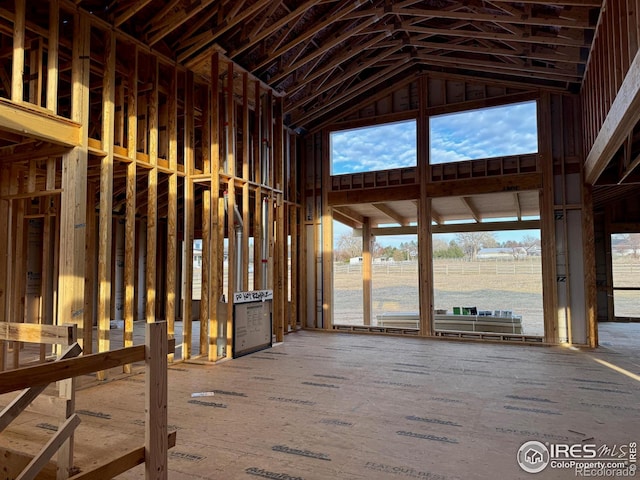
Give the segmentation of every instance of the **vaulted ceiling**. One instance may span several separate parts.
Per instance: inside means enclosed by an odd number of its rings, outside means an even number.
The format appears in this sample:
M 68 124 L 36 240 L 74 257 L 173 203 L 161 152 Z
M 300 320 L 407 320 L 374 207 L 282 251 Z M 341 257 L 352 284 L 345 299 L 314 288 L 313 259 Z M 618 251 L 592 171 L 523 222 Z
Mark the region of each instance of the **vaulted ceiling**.
M 443 71 L 493 78 L 576 91 L 581 83 L 602 2 L 598 0 L 533 1 L 477 0 L 316 0 L 304 1 L 282 0 L 128 0 L 76 0 L 77 4 L 186 66 L 196 64 L 216 49 L 283 95 L 286 124 L 292 127 L 310 128 L 335 114 L 347 99 L 353 102 L 416 71 Z

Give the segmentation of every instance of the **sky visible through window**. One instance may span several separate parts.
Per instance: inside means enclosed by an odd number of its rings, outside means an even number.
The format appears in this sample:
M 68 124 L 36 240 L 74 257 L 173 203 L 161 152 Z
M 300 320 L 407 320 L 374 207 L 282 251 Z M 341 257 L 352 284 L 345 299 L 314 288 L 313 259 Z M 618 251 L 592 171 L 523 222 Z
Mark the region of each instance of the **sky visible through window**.
M 536 153 L 538 148 L 536 102 L 528 102 L 430 117 L 430 143 L 431 163 L 436 164 L 532 153 Z
M 397 122 L 362 128 L 332 132 L 330 136 L 331 146 L 331 174 L 335 175 L 384 170 L 415 166 L 417 157 L 416 135 L 416 120 Z
M 430 162 L 434 164 L 533 153 L 538 152 L 536 101 L 526 102 L 430 117 Z M 415 166 L 417 162 L 417 136 L 415 120 L 404 121 L 354 129 L 331 132 L 331 174 L 336 175 L 392 169 Z
M 430 117 L 430 160 L 432 164 L 533 153 L 538 152 L 537 116 L 535 100 L 501 106 Z M 337 175 L 409 167 L 417 165 L 417 129 L 415 120 L 405 121 L 355 129 L 337 131 L 330 133 L 331 163 L 331 175 Z M 334 221 L 334 236 L 338 236 L 351 229 Z M 523 232 L 500 232 L 499 237 L 517 238 Z M 390 244 L 396 243 L 394 237 L 386 237 Z

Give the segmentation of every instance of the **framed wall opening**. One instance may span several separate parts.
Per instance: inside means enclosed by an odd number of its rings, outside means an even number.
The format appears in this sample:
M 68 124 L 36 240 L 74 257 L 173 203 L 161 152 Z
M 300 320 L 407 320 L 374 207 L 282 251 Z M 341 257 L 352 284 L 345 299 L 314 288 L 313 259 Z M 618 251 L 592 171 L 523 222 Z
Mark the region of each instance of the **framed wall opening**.
M 640 233 L 611 234 L 611 254 L 613 298 L 614 320 L 619 321 L 640 321 Z
M 435 331 L 466 331 L 544 336 L 543 290 L 540 239 L 540 230 L 499 230 L 466 232 L 461 230 L 457 233 L 433 234 L 434 324 Z
M 330 172 L 332 176 L 396 169 L 416 166 L 417 152 L 416 128 L 417 122 L 413 119 L 409 120 L 330 132 L 329 136 L 330 146 Z

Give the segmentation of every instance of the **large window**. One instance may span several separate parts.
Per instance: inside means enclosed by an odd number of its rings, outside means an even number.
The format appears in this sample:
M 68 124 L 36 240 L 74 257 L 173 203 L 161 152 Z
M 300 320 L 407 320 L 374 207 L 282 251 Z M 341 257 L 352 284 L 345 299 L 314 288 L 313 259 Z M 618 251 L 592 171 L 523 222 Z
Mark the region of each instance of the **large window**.
M 416 143 L 416 120 L 405 121 L 347 130 L 336 131 L 330 133 L 331 155 L 331 175 L 337 175 L 376 171 L 415 166 L 417 162 Z
M 430 117 L 430 164 L 437 164 L 497 157 L 534 153 L 538 151 L 536 102 L 532 101 L 497 107 L 473 110 Z
M 614 317 L 621 319 L 635 319 L 640 318 L 640 232 L 630 234 L 612 234 L 611 239 L 613 287 Z
M 516 231 L 507 230 L 486 232 L 461 232 L 453 234 L 433 234 L 434 317 L 436 330 L 469 331 L 537 336 L 544 335 L 540 230 L 530 230 Z

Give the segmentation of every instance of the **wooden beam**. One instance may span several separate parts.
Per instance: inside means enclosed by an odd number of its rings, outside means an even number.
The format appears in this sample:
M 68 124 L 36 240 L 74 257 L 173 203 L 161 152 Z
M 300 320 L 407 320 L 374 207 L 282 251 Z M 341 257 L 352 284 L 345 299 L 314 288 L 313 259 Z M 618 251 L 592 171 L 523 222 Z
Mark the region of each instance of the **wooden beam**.
M 309 8 L 317 4 L 317 0 L 309 0 L 288 14 L 274 22 L 267 27 L 262 29 L 255 35 L 251 35 L 248 42 L 229 53 L 229 57 L 233 59 L 233 58 L 256 45 L 263 40 L 287 26 L 297 18 L 307 12 Z M 278 6 L 279 2 L 273 2 L 273 9 Z
M 154 33 L 149 38 L 148 42 L 149 46 L 152 46 L 195 16 L 199 14 L 209 6 L 215 0 L 202 0 L 200 1 L 189 4 L 189 9 L 183 7 L 172 15 L 156 16 L 152 22 L 158 22 L 158 24 L 152 26 L 152 28 L 149 33 Z
M 85 255 L 87 212 L 87 183 L 89 104 L 90 44 L 90 23 L 87 17 L 76 12 L 74 19 L 74 31 L 72 68 L 72 120 L 79 124 L 77 146 L 62 157 L 62 190 L 60 212 L 60 240 L 57 324 L 74 323 L 83 325 L 79 335 L 82 339 L 82 347 L 86 342 L 90 348 L 92 325 L 85 320 L 84 301 Z
M 178 74 L 176 66 L 171 66 L 169 92 L 167 99 L 168 119 L 167 130 L 169 145 L 168 153 L 170 173 L 168 177 L 167 222 L 167 243 L 166 247 L 167 255 L 165 318 L 167 322 L 167 333 L 170 339 L 175 337 L 176 305 L 178 264 L 178 230 L 177 226 L 178 218 L 178 177 L 177 173 L 178 167 Z M 173 355 L 171 355 L 170 361 L 173 361 Z
M 330 39 L 320 47 L 314 50 L 303 58 L 297 61 L 278 74 L 269 81 L 271 85 L 276 85 L 292 73 L 292 72 L 309 63 L 331 49 L 336 47 L 350 38 L 354 35 L 356 35 L 377 22 L 377 18 L 373 17 L 359 24 L 335 37 L 329 37 Z M 257 68 L 258 69 L 272 62 L 274 58 L 280 55 L 271 56 L 267 61 L 261 63 Z M 325 22 L 334 22 L 334 19 L 329 19 Z M 358 4 L 353 4 L 353 9 Z M 295 43 L 299 43 L 298 38 Z
M 13 30 L 12 82 L 11 93 L 11 101 L 20 103 L 23 101 L 24 91 L 24 62 L 25 40 L 25 20 L 26 0 L 15 0 L 15 12 Z
M 113 165 L 114 159 L 113 150 L 115 111 L 115 74 L 116 38 L 113 31 L 109 30 L 105 32 L 104 72 L 103 77 L 102 100 L 103 104 L 102 113 L 102 145 L 107 155 L 101 158 L 100 175 L 100 187 L 98 257 L 98 351 L 101 352 L 110 350 L 110 332 L 112 283 L 111 272 L 112 235 L 113 221 L 112 215 L 113 207 Z M 98 380 L 104 380 L 104 371 L 98 373 Z
M 184 163 L 186 177 L 184 183 L 184 221 L 183 272 L 183 304 L 182 313 L 183 327 L 182 360 L 190 358 L 190 352 L 192 344 L 192 320 L 193 284 L 193 249 L 195 213 L 194 186 L 192 178 L 194 172 L 195 148 L 194 125 L 194 79 L 193 72 L 187 71 L 185 75 L 184 100 Z
M 487 193 L 508 192 L 534 190 L 542 188 L 542 175 L 538 173 L 516 174 L 504 175 L 500 177 L 484 177 L 480 183 L 477 179 L 459 179 L 454 182 L 445 181 L 430 183 L 426 189 L 428 196 L 432 197 L 459 196 L 469 196 Z
M 371 223 L 369 218 L 365 216 L 362 232 L 362 274 L 363 296 L 363 325 L 371 325 L 372 303 L 372 296 L 373 292 L 372 283 L 372 265 L 373 261 L 372 256 L 373 239 L 371 231 Z
M 540 35 L 517 36 L 510 33 L 505 33 L 485 32 L 477 30 L 455 29 L 425 27 L 414 25 L 415 20 L 402 22 L 400 29 L 413 33 L 433 35 L 440 35 L 446 37 L 463 37 L 477 40 L 480 39 L 511 42 L 542 44 L 543 45 L 555 45 L 575 47 L 585 47 L 586 45 L 584 41 L 561 36 L 552 37 Z M 446 49 L 446 43 L 442 45 Z
M 0 432 L 7 428 L 10 423 L 22 412 L 47 388 L 48 384 L 44 384 L 27 388 L 10 403 L 0 412 Z M 74 343 L 55 361 L 57 361 L 69 358 L 74 358 L 81 354 L 82 350 L 78 343 Z M 75 335 L 76 330 L 72 329 Z
M 127 165 L 126 189 L 125 232 L 125 257 L 124 272 L 125 294 L 123 340 L 124 347 L 132 346 L 136 305 L 136 226 L 136 213 L 137 159 L 137 140 L 138 124 L 137 120 L 138 102 L 138 47 L 133 45 L 131 55 L 132 55 L 128 79 L 127 100 L 127 157 L 131 160 Z M 124 373 L 131 373 L 132 369 L 131 365 L 124 365 Z
M 238 248 L 236 244 L 234 211 L 236 203 L 235 192 L 235 181 L 230 181 L 227 185 L 228 198 L 227 211 L 228 265 L 228 292 L 226 338 L 226 352 L 227 358 L 231 358 L 232 352 L 233 330 L 233 294 L 236 290 L 236 278 L 237 274 L 234 267 Z M 226 157 L 227 173 L 232 177 L 236 177 L 236 112 L 234 96 L 234 64 L 230 61 L 227 66 L 225 101 L 226 123 Z
M 113 350 L 106 352 L 84 355 L 80 357 L 62 360 L 29 367 L 24 367 L 0 373 L 0 395 L 36 385 L 47 384 L 68 378 L 80 376 L 134 362 L 143 361 L 145 357 L 145 345 L 136 346 Z
M 480 214 L 473 204 L 473 200 L 472 198 L 467 196 L 462 196 L 464 197 L 460 197 L 463 203 L 469 211 L 470 212 L 473 219 L 478 223 L 482 222 L 482 218 Z
M 362 224 L 353 220 L 353 219 L 342 214 L 339 209 L 341 207 L 335 207 L 332 209 L 333 219 L 354 229 L 358 229 L 362 228 Z
M 147 323 L 156 322 L 156 311 L 157 267 L 156 263 L 157 255 L 158 227 L 158 206 L 157 202 L 158 194 L 158 106 L 158 63 L 156 58 L 152 58 L 150 68 L 150 82 L 153 88 L 149 94 L 148 113 L 149 147 L 149 161 L 152 166 L 148 173 L 147 204 L 147 225 L 146 268 L 145 280 L 147 295 L 145 313 Z
M 361 189 L 345 191 L 336 191 L 328 192 L 327 197 L 330 206 L 334 207 L 357 204 L 362 204 L 378 202 L 408 200 L 419 199 L 420 185 L 414 185 L 383 187 L 372 189 Z
M 88 471 L 81 472 L 69 478 L 69 480 L 91 480 L 99 478 L 113 478 L 145 462 L 145 447 L 141 447 L 129 451 L 123 455 Z M 175 431 L 168 434 L 167 439 L 168 448 L 173 448 L 176 443 L 177 432 Z
M 16 479 L 17 480 L 34 480 L 42 468 L 48 464 L 51 458 L 66 441 L 72 436 L 75 429 L 81 422 L 80 417 L 76 414 L 72 414 L 64 423 L 53 436 Z
M 402 226 L 406 226 L 409 224 L 409 220 L 398 213 L 386 203 L 373 203 L 372 205 L 378 210 L 390 218 L 393 222 L 397 222 Z
M 0 340 L 33 343 L 71 345 L 76 339 L 76 325 L 45 325 L 30 323 L 6 322 L 0 322 Z
M 0 98 L 0 129 L 6 130 L 12 133 L 42 141 L 49 142 L 67 147 L 72 147 L 80 145 L 80 127 L 77 122 L 72 121 L 59 117 L 55 117 L 37 109 L 24 104 L 20 105 L 14 104 L 7 100 Z
M 114 21 L 114 26 L 118 27 L 132 17 L 137 13 L 148 5 L 153 0 L 138 0 L 130 6 L 123 12 L 118 15 Z
M 365 217 L 357 212 L 351 208 L 347 206 L 335 206 L 332 208 L 333 212 L 337 212 L 340 216 L 345 217 L 350 220 L 357 226 L 352 228 L 361 228 L 365 221 Z
M 421 76 L 418 80 L 418 91 L 419 111 L 417 123 L 418 140 L 417 138 L 418 155 L 417 159 L 419 187 L 419 195 L 417 204 L 419 221 L 417 227 L 419 253 L 418 258 L 418 297 L 420 318 L 419 323 L 420 335 L 429 336 L 434 335 L 433 312 L 433 268 L 432 221 L 433 215 L 432 208 L 432 200 L 428 195 L 426 189 L 430 179 L 430 141 L 429 137 L 430 133 L 428 116 L 426 112 L 428 105 L 428 85 L 426 76 Z
M 49 5 L 49 28 L 47 58 L 47 79 L 46 108 L 55 114 L 57 113 L 58 91 L 58 82 L 59 72 L 58 68 L 59 38 L 59 0 L 50 0 Z
M 484 22 L 498 24 L 514 25 L 523 25 L 542 26 L 558 28 L 567 28 L 588 29 L 593 28 L 587 18 L 568 19 L 565 17 L 549 17 L 551 16 L 540 17 L 525 15 L 516 16 L 510 15 L 481 14 L 477 12 L 453 11 L 449 11 L 445 9 L 432 10 L 419 8 L 407 8 L 392 6 L 391 11 L 394 15 L 406 16 L 414 20 L 422 18 L 441 18 L 459 20 L 464 20 L 472 22 Z M 574 17 L 577 13 L 572 12 Z
M 237 247 L 242 251 L 242 284 L 244 292 L 249 290 L 249 238 L 251 229 L 250 220 L 250 194 L 249 190 L 250 168 L 250 140 L 252 133 L 250 130 L 249 105 L 249 80 L 247 71 L 242 73 L 242 171 L 241 175 L 245 181 L 242 186 L 242 217 L 243 221 L 242 238 L 242 245 Z
M 147 479 L 167 480 L 168 476 L 167 454 L 168 446 L 167 429 L 168 417 L 167 402 L 168 404 L 167 365 L 168 346 L 167 341 L 167 326 L 166 322 L 147 323 L 146 330 L 145 351 L 145 475 Z
M 640 51 L 638 51 L 627 73 L 620 89 L 606 116 L 605 120 L 585 161 L 585 181 L 593 185 L 609 163 L 630 132 L 640 120 Z
M 465 232 L 500 231 L 513 230 L 539 229 L 541 224 L 540 220 L 527 220 L 525 221 L 469 223 L 437 225 L 431 225 L 431 233 L 436 234 L 456 233 Z M 382 236 L 411 235 L 415 235 L 418 231 L 418 226 L 408 226 L 404 227 L 376 227 L 372 228 L 372 234 L 377 237 Z M 355 235 L 359 234 L 357 229 Z
M 207 32 L 197 43 L 178 55 L 178 62 L 183 63 L 200 50 L 206 47 L 215 41 L 215 40 L 228 31 L 235 28 L 243 21 L 257 13 L 266 6 L 263 1 L 258 1 L 249 7 L 244 9 L 241 13 L 232 18 L 228 19 L 223 25 L 218 25 L 218 27 Z
M 288 277 L 285 254 L 287 245 L 286 230 L 286 206 L 283 192 L 276 195 L 275 254 L 275 263 L 278 268 L 274 268 L 274 316 L 276 327 L 276 341 L 280 342 L 284 340 L 287 297 L 287 287 Z M 276 189 L 284 189 L 284 138 L 282 97 L 275 98 L 274 116 L 273 156 L 274 162 L 274 177 Z

